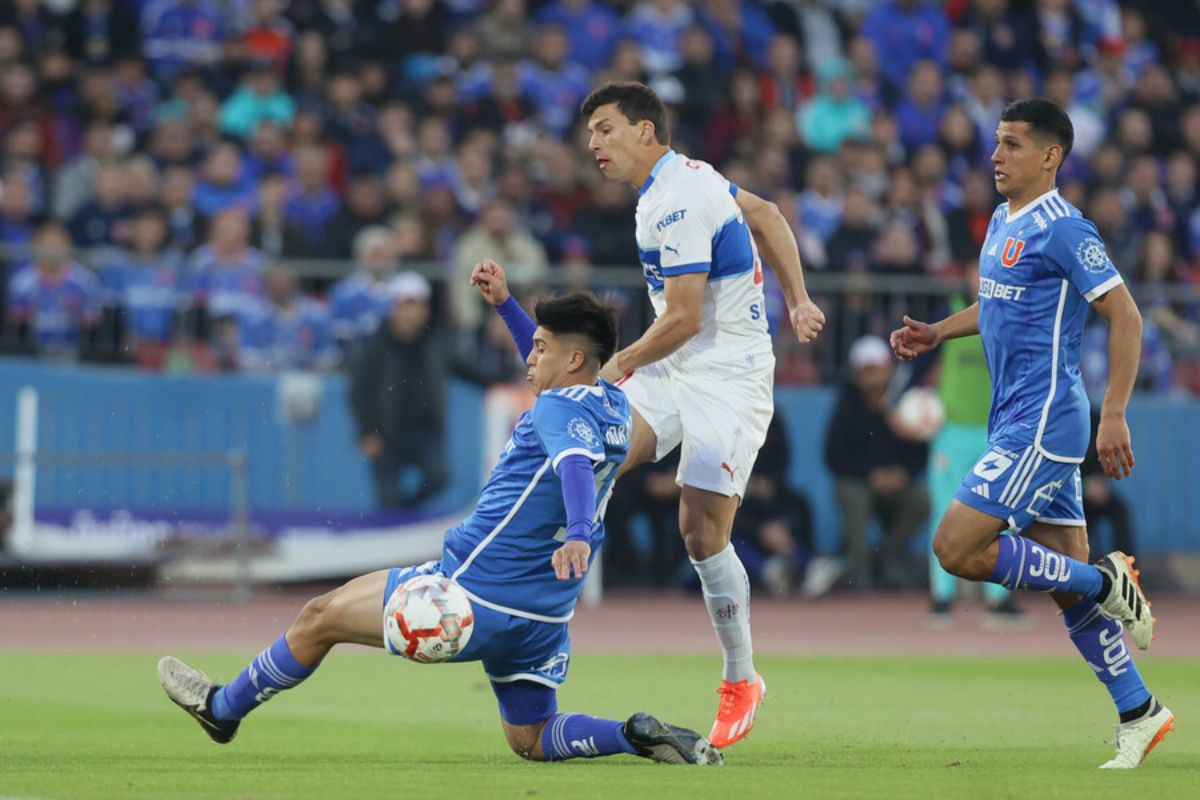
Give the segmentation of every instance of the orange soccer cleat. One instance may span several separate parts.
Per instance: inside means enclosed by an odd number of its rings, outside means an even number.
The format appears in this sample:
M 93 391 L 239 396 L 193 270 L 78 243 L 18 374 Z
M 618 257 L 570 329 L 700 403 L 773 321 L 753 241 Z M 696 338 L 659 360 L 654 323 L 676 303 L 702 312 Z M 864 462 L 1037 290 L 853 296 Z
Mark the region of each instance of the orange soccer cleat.
M 720 699 L 716 719 L 710 733 L 709 740 L 714 747 L 721 748 L 734 744 L 746 736 L 754 725 L 756 710 L 762 702 L 766 692 L 766 685 L 761 675 L 756 674 L 753 682 L 742 680 L 735 683 L 727 680 L 717 689 Z

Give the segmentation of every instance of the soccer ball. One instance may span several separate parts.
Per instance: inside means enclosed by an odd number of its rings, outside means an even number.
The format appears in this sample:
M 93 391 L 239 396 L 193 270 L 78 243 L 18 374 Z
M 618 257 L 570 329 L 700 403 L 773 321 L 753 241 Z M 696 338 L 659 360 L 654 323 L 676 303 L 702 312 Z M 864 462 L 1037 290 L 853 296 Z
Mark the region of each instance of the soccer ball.
M 939 432 L 945 421 L 946 413 L 944 405 L 934 389 L 923 387 L 915 387 L 905 392 L 901 397 L 896 408 L 896 419 L 899 425 L 909 437 L 921 441 L 929 441 Z
M 385 609 L 385 633 L 392 648 L 408 659 L 422 663 L 435 663 L 447 661 L 461 652 L 467 645 L 473 630 L 474 619 L 472 605 L 464 590 L 454 581 L 441 575 L 421 575 L 413 578 L 399 585 L 388 600 Z

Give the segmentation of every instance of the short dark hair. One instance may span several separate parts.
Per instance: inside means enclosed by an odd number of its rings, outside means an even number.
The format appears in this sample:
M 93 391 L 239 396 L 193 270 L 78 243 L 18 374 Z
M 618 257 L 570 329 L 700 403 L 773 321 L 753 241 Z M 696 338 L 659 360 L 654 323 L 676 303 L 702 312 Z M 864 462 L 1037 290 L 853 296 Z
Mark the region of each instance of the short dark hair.
M 589 117 L 601 106 L 609 104 L 616 104 L 619 111 L 633 124 L 646 120 L 654 124 L 656 140 L 661 144 L 670 144 L 670 137 L 665 106 L 656 93 L 644 84 L 637 82 L 611 82 L 593 91 L 583 101 L 580 110 L 582 116 Z
M 577 292 L 565 296 L 539 299 L 535 305 L 535 318 L 538 325 L 558 336 L 572 334 L 582 336 L 591 344 L 588 355 L 596 359 L 598 369 L 608 362 L 616 351 L 617 341 L 617 314 L 614 305 L 599 300 L 589 292 Z
M 1063 152 L 1062 161 L 1065 161 L 1073 146 L 1074 134 L 1073 126 L 1069 117 L 1061 107 L 1050 101 L 1042 99 L 1022 99 L 1010 103 L 1002 110 L 1000 120 L 1006 122 L 1025 122 L 1029 124 L 1030 131 L 1036 135 L 1047 136 L 1062 146 Z

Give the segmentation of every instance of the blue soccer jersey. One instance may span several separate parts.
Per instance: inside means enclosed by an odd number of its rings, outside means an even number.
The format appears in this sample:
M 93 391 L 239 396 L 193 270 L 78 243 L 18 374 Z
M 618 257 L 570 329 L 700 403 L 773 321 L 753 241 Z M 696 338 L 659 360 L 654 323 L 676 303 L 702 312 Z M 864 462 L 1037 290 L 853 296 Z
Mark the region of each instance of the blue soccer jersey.
M 602 518 L 619 466 L 626 457 L 632 425 L 630 408 L 623 392 L 604 380 L 593 386 L 582 385 L 542 391 L 532 409 L 521 416 L 511 438 L 482 491 L 474 513 L 446 535 L 441 565 L 444 572 L 459 582 L 476 603 L 517 616 L 547 622 L 568 621 L 582 587 L 582 579 L 557 580 L 551 562 L 552 554 L 565 542 L 567 518 L 557 469 L 563 458 L 577 453 L 593 460 L 597 490 L 597 509 L 591 543 L 593 559 L 602 544 L 604 533 Z
M 1007 203 L 1000 205 L 992 217 L 980 256 L 979 327 L 993 386 L 988 438 L 1013 438 L 1031 443 L 1046 459 L 1068 463 L 1082 462 L 1089 440 L 1089 405 L 1079 370 L 1080 345 L 1088 304 L 1123 282 L 1095 226 L 1053 189 L 1010 216 Z

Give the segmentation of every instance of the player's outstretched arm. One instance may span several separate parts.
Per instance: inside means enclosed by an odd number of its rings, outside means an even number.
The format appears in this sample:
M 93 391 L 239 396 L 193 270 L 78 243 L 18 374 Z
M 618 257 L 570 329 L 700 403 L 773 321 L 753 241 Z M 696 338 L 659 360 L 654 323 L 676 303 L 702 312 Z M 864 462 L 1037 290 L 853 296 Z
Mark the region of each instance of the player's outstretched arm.
M 910 360 L 920 354 L 935 349 L 942 341 L 978 334 L 978 301 L 970 306 L 936 323 L 931 324 L 912 319 L 906 315 L 903 318 L 904 326 L 891 332 L 890 343 L 895 354 L 902 360 Z
M 533 335 L 537 325 L 525 312 L 510 293 L 505 272 L 499 264 L 491 260 L 484 260 L 474 266 L 470 280 L 471 284 L 478 287 L 485 301 L 494 306 L 504 321 L 518 348 L 522 359 L 527 359 L 533 345 Z
M 557 469 L 561 483 L 567 523 L 566 542 L 552 555 L 552 565 L 559 580 L 568 580 L 572 578 L 583 578 L 587 571 L 591 552 L 590 542 L 596 510 L 597 500 L 593 462 L 585 455 L 574 454 L 563 457 Z
M 1140 360 L 1142 337 L 1142 319 L 1136 303 L 1125 285 L 1120 284 L 1092 302 L 1093 307 L 1110 324 L 1109 347 L 1109 378 L 1101 410 L 1101 416 L 1096 438 L 1097 456 L 1106 476 L 1118 480 L 1129 476 L 1135 465 L 1130 433 L 1125 415 L 1129 399 L 1136 381 Z
M 664 293 L 667 306 L 666 311 L 656 319 L 639 339 L 613 356 L 601 372 L 602 377 L 610 381 L 615 381 L 639 368 L 668 356 L 680 348 L 686 341 L 700 332 L 703 321 L 703 301 L 708 278 L 708 272 L 695 272 L 664 278 Z
M 775 204 L 739 187 L 735 199 L 745 214 L 750 229 L 760 250 L 777 277 L 785 297 L 792 327 L 799 341 L 803 343 L 814 341 L 826 322 L 824 314 L 809 297 L 805 285 L 800 257 L 795 237 L 786 219 Z

